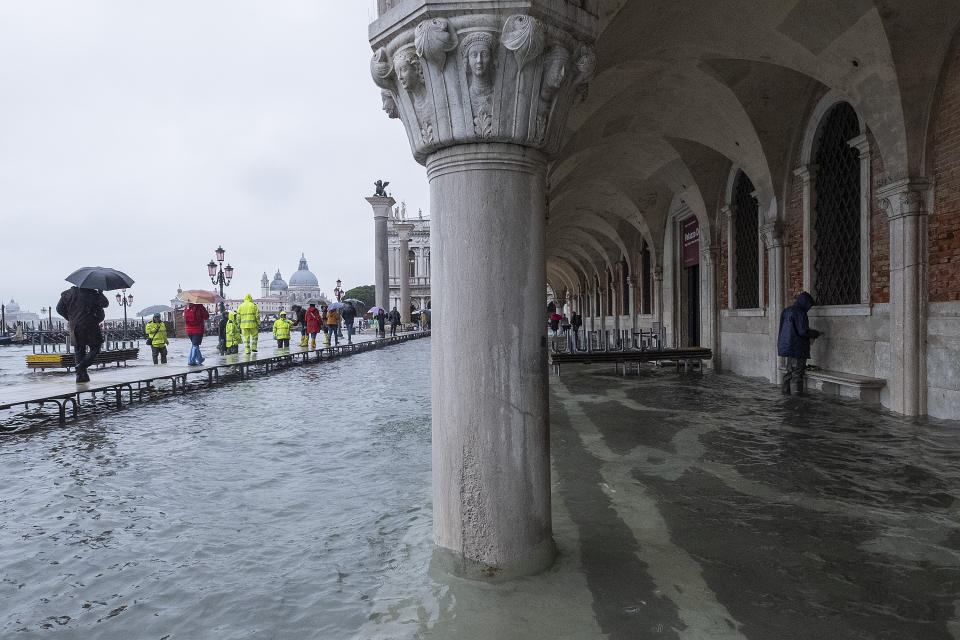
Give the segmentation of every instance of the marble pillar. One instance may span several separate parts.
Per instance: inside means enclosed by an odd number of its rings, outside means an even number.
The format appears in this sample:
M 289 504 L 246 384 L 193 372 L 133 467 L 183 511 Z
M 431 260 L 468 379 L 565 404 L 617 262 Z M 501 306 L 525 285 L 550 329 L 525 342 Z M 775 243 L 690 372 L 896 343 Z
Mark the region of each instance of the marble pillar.
M 547 162 L 559 149 L 567 113 L 593 73 L 597 61 L 589 44 L 595 38 L 598 19 L 569 0 L 519 0 L 502 9 L 490 3 L 438 3 L 427 0 L 408 0 L 404 16 L 393 10 L 371 25 L 372 77 L 404 125 L 415 159 L 426 166 L 430 185 L 432 261 L 437 265 L 432 282 L 433 323 L 432 350 L 434 536 L 439 566 L 468 577 L 497 580 L 540 571 L 552 564 L 556 549 L 552 538 L 545 322 L 543 318 L 546 283 L 544 254 Z M 513 311 L 498 315 L 498 322 L 476 322 L 473 314 L 462 312 L 469 291 L 471 307 Z
M 787 306 L 786 299 L 786 275 L 785 232 L 783 223 L 779 220 L 762 224 L 759 231 L 767 252 L 767 259 L 769 270 L 767 298 L 766 303 L 768 331 L 769 336 L 768 341 L 770 352 L 767 378 L 775 384 L 780 384 L 780 358 L 777 354 L 777 345 L 779 334 L 779 323 L 781 311 Z
M 887 384 L 890 394 L 889 409 L 909 417 L 926 414 L 926 352 L 927 252 L 927 199 L 929 195 L 929 184 L 922 180 L 903 180 L 885 186 L 877 191 L 888 215 L 890 233 L 890 364 Z
M 397 232 L 400 245 L 398 255 L 398 275 L 400 287 L 400 303 L 398 307 L 401 317 L 401 322 L 405 325 L 410 324 L 410 286 L 409 263 L 409 243 L 415 226 L 411 223 L 395 223 L 394 228 Z
M 387 222 L 396 201 L 391 197 L 373 196 L 366 199 L 373 209 L 375 228 L 375 304 L 389 311 L 389 261 L 387 231 Z

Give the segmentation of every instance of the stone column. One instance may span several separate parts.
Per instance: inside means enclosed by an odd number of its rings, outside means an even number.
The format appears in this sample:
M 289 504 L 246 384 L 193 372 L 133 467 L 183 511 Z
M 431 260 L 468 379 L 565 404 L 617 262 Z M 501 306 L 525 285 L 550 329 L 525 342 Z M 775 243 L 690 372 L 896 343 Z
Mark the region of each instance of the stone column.
M 783 223 L 778 220 L 763 224 L 760 228 L 760 234 L 767 251 L 767 260 L 769 267 L 768 289 L 766 303 L 768 330 L 769 334 L 770 362 L 768 374 L 768 379 L 775 384 L 780 384 L 780 359 L 777 353 L 777 347 L 780 313 L 786 306 L 785 241 L 785 233 Z
M 387 222 L 395 201 L 392 197 L 373 196 L 366 199 L 373 209 L 375 229 L 375 304 L 389 310 L 389 262 L 387 232 Z
M 629 326 L 631 333 L 630 338 L 632 342 L 634 337 L 633 335 L 637 330 L 638 319 L 636 311 L 636 301 L 635 296 L 636 284 L 636 280 L 632 275 L 627 278 L 629 312 L 630 320 Z
M 397 306 L 401 316 L 401 322 L 405 325 L 410 323 L 410 298 L 409 253 L 409 244 L 414 228 L 413 223 L 395 223 L 394 228 L 398 233 L 399 245 L 398 275 L 400 287 L 400 304 Z
M 372 75 L 383 91 L 385 110 L 400 115 L 416 160 L 425 165 L 430 184 L 432 252 L 436 271 L 432 281 L 435 316 L 432 351 L 434 535 L 439 563 L 458 574 L 485 579 L 500 579 L 540 571 L 552 563 L 555 553 L 551 525 L 545 309 L 546 276 L 544 259 L 547 161 L 559 149 L 567 113 L 594 70 L 596 58 L 587 44 L 594 39 L 597 19 L 568 0 L 516 0 L 506 9 L 487 2 L 438 3 L 431 0 L 407 0 L 371 25 Z M 462 309 L 467 291 L 479 309 L 512 309 L 494 322 L 479 323 Z M 396 15 L 397 7 L 410 9 L 404 17 Z
M 922 180 L 902 180 L 877 190 L 889 217 L 890 233 L 890 364 L 887 383 L 890 394 L 890 410 L 909 416 L 926 414 L 926 367 L 925 348 L 927 289 L 927 213 L 926 200 L 930 185 Z M 869 281 L 862 284 L 868 288 Z

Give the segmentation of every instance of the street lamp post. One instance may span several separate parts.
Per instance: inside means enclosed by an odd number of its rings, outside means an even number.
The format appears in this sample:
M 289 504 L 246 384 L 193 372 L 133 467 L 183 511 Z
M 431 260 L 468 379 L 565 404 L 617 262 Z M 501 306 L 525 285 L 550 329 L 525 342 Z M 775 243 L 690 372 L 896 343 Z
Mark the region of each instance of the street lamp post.
M 214 285 L 219 285 L 219 294 L 221 298 L 225 298 L 224 291 L 224 286 L 229 286 L 234 272 L 233 267 L 228 263 L 226 267 L 223 267 L 223 262 L 225 258 L 225 250 L 219 245 L 215 251 L 216 263 L 212 260 L 207 264 L 208 271 L 211 281 Z M 221 300 L 220 307 L 221 314 L 225 311 L 225 303 Z
M 123 341 L 126 342 L 127 338 L 127 329 L 128 325 L 127 316 L 127 307 L 132 306 L 134 298 L 132 294 L 126 295 L 126 289 L 123 289 L 121 293 L 116 294 L 115 298 L 118 304 L 123 308 L 124 314 L 124 326 Z
M 340 302 L 342 297 L 344 293 L 341 287 L 341 279 L 337 279 L 336 284 L 336 288 L 335 286 L 334 291 L 335 297 L 337 302 Z

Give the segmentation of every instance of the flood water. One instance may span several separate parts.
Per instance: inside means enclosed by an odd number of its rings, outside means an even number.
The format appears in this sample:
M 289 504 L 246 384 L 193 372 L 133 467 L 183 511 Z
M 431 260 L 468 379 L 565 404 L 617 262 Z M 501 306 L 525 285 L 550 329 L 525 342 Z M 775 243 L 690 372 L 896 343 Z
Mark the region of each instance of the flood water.
M 62 428 L 50 424 L 0 438 L 0 638 L 157 639 L 557 640 L 561 638 L 623 640 L 955 640 L 960 633 L 960 424 L 929 420 L 907 420 L 848 401 L 780 396 L 774 386 L 733 376 L 682 374 L 651 368 L 626 379 L 601 366 L 573 368 L 550 378 L 553 529 L 560 557 L 542 574 L 495 585 L 462 580 L 431 570 L 429 339 L 417 341 L 112 411 L 89 412 Z
M 419 340 L 312 366 L 302 366 L 204 391 L 81 417 L 63 428 L 52 426 L 0 437 L 0 638 L 196 639 L 201 638 L 344 638 L 367 619 L 371 600 L 387 567 L 411 559 L 401 540 L 407 534 L 429 541 L 431 522 L 429 491 L 429 340 Z M 23 356 L 12 347 L 0 351 L 7 362 L 23 367 Z

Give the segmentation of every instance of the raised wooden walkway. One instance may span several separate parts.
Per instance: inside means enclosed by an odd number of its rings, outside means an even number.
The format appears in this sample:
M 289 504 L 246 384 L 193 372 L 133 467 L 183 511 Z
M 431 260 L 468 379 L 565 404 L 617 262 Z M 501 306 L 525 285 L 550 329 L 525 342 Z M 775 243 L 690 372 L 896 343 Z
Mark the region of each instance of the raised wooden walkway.
M 72 375 L 50 380 L 0 387 L 0 410 L 10 410 L 21 406 L 25 412 L 35 406 L 39 409 L 45 405 L 57 405 L 60 425 L 66 422 L 68 405 L 75 419 L 81 409 L 87 405 L 123 407 L 125 399 L 130 404 L 143 401 L 146 393 L 184 393 L 192 387 L 209 388 L 232 379 L 244 380 L 253 375 L 305 364 L 318 363 L 430 336 L 430 331 L 405 333 L 392 337 L 358 341 L 354 343 L 306 350 L 296 346 L 281 350 L 267 344 L 269 340 L 262 340 L 259 353 L 219 356 L 214 353 L 206 356 L 205 364 L 200 366 L 148 365 L 122 368 L 90 369 L 91 381 L 87 383 L 75 383 Z M 15 417 L 23 417 L 21 413 L 13 416 L 0 416 L 0 432 L 20 430 L 24 425 L 11 426 L 3 424 Z

